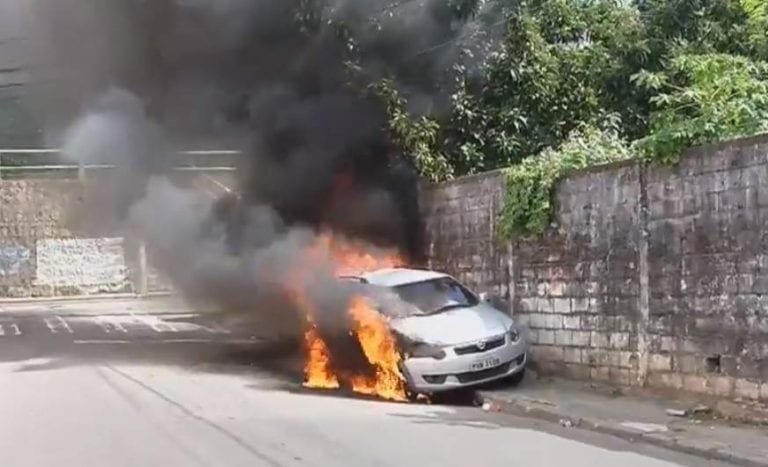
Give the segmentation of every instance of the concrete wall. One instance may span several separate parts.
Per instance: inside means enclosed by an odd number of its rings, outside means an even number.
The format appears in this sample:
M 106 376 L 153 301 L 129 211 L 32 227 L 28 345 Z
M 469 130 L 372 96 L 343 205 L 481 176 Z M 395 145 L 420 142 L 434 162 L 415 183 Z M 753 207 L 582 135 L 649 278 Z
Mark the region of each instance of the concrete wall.
M 111 195 L 110 173 L 100 173 L 82 182 L 76 179 L 42 179 L 0 180 L 0 297 L 36 297 L 129 292 L 139 292 L 141 288 L 141 261 L 139 255 L 139 245 L 121 237 L 117 227 L 106 224 L 100 216 L 86 215 L 95 206 L 91 201 Z M 204 176 L 180 174 L 173 181 L 189 189 L 194 189 L 213 197 L 220 196 L 222 187 L 234 185 L 231 175 Z M 172 284 L 151 267 L 150 257 L 146 277 L 149 292 L 169 291 Z
M 132 290 L 125 258 L 125 251 L 122 238 L 82 238 L 68 228 L 68 214 L 75 211 L 82 202 L 85 190 L 82 184 L 76 180 L 2 180 L 0 184 L 0 297 L 48 296 L 108 292 L 123 292 Z
M 535 362 L 542 370 L 581 378 L 682 389 L 726 396 L 768 400 L 768 137 L 758 137 L 690 151 L 675 169 L 624 164 L 575 173 L 560 182 L 555 195 L 557 206 L 554 226 L 540 238 L 507 243 L 496 238 L 496 215 L 502 206 L 503 176 L 497 172 L 455 181 L 425 190 L 423 199 L 432 267 L 448 270 L 479 290 L 509 294 L 518 319 L 529 326 Z

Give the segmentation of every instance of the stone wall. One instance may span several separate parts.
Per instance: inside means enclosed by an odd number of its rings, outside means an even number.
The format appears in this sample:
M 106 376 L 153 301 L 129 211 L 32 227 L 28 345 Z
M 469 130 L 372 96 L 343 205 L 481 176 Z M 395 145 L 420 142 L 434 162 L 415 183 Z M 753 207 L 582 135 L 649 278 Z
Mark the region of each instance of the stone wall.
M 497 172 L 471 177 L 423 190 L 431 266 L 449 271 L 480 291 L 494 291 L 509 295 L 516 318 L 529 327 L 534 360 L 541 370 L 582 378 L 681 389 L 730 397 L 768 398 L 768 137 L 758 137 L 690 151 L 676 168 L 645 167 L 631 162 L 571 174 L 559 183 L 555 194 L 556 214 L 552 228 L 539 238 L 508 243 L 496 238 L 496 216 L 502 205 L 503 177 Z

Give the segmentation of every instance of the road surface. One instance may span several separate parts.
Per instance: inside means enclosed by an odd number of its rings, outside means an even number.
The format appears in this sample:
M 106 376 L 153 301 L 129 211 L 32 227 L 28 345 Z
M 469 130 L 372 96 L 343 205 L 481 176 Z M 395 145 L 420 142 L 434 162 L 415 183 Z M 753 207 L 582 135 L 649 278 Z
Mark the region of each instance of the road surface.
M 279 372 L 278 357 L 260 342 L 249 342 L 237 332 L 195 325 L 190 314 L 121 312 L 79 314 L 54 310 L 21 313 L 0 313 L 0 455 L 3 465 L 18 467 L 149 466 L 543 466 L 620 466 L 723 465 L 647 446 L 638 445 L 585 431 L 532 422 L 471 407 L 390 403 L 304 391 L 294 375 Z

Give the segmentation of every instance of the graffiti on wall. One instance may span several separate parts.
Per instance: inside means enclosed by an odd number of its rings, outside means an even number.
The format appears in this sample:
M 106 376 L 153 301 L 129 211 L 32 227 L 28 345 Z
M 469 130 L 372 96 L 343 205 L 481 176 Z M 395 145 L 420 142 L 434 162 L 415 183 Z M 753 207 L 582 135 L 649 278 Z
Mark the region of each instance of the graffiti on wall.
M 122 291 L 128 286 L 128 273 L 126 265 L 122 238 L 80 238 L 76 239 L 42 239 L 37 241 L 36 284 L 41 285 L 64 287 L 74 287 L 83 292 L 93 291 Z
M 18 275 L 22 273 L 29 262 L 31 257 L 31 253 L 29 249 L 25 247 L 17 245 L 0 245 L 0 276 L 3 277 Z

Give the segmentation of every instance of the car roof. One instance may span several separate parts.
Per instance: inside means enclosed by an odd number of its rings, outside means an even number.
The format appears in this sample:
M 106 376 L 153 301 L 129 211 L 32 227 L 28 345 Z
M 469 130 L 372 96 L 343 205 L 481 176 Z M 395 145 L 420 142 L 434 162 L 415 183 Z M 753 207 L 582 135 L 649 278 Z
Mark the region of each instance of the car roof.
M 353 277 L 370 284 L 387 287 L 393 287 L 410 283 L 420 282 L 439 278 L 450 277 L 447 274 L 429 270 L 398 268 L 385 268 L 357 275 Z

